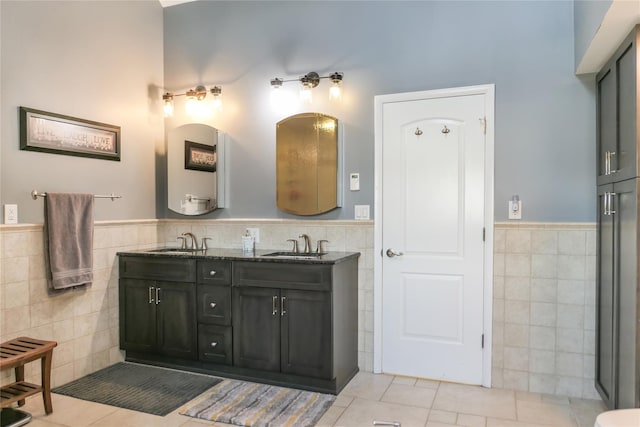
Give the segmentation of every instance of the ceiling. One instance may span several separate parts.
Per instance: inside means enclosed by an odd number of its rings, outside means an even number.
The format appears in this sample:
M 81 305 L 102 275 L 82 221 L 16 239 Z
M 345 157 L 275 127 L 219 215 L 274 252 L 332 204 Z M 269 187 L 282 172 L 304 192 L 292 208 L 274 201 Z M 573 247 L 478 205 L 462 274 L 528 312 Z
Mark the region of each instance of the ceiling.
M 160 4 L 161 2 L 162 7 L 166 7 L 173 6 L 179 4 L 194 1 L 196 0 L 159 0 Z

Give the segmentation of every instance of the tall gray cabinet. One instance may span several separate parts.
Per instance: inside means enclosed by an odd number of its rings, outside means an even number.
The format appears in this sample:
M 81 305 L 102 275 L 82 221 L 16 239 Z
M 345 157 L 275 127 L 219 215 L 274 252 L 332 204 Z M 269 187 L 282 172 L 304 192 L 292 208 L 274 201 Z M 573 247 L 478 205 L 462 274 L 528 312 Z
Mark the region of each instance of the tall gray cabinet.
M 597 227 L 596 324 L 596 361 L 595 386 L 609 408 L 625 408 L 640 407 L 640 291 L 638 269 L 640 265 L 638 261 L 640 239 L 638 235 L 638 184 L 640 180 L 638 175 L 639 115 L 638 81 L 640 77 L 638 65 L 638 43 L 640 39 L 640 26 L 636 26 L 596 77 L 597 95 L 597 183 L 598 204 Z

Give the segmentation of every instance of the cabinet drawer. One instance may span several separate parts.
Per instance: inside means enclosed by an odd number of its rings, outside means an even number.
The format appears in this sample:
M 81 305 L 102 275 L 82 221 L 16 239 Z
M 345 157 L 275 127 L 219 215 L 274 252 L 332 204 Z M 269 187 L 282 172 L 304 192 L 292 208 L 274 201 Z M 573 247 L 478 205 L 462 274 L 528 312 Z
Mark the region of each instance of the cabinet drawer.
M 227 261 L 211 260 L 199 260 L 197 264 L 197 283 L 221 285 L 231 285 L 231 262 Z
M 129 278 L 156 279 L 168 281 L 195 282 L 195 259 L 180 259 L 169 257 L 134 257 L 120 256 L 119 261 L 119 265 L 120 277 Z
M 198 336 L 199 360 L 228 365 L 232 365 L 232 331 L 231 327 L 204 325 L 200 324 L 198 327 Z
M 234 265 L 234 285 L 241 286 L 268 287 L 289 289 L 320 290 L 327 291 L 331 289 L 332 266 L 328 265 L 296 264 L 260 262 L 236 262 Z
M 197 295 L 198 309 L 197 307 L 198 322 L 219 325 L 231 325 L 231 288 L 227 286 L 197 285 Z

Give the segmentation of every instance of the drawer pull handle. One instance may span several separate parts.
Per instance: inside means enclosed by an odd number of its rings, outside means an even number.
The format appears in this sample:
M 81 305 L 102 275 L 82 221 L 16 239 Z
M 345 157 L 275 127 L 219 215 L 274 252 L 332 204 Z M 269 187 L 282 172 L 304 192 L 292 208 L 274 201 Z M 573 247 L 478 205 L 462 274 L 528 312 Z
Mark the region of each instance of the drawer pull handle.
M 278 300 L 278 296 L 273 296 L 272 299 L 272 315 L 275 316 L 277 315 L 278 311 L 277 304 Z
M 214 302 L 211 302 L 210 304 L 210 308 L 212 308 L 212 309 L 216 307 L 218 305 Z
M 209 272 L 209 276 L 213 277 L 214 276 L 218 273 L 214 270 L 212 270 Z
M 281 316 L 285 316 L 286 312 L 286 306 L 285 308 L 286 301 L 286 297 L 282 297 L 281 300 Z
M 155 304 L 157 305 L 161 303 L 160 296 L 160 294 L 161 288 L 157 287 L 159 288 L 155 288 Z
M 213 342 L 210 344 L 212 348 L 215 348 L 216 347 L 218 343 L 217 342 Z
M 148 303 L 150 304 L 154 303 L 155 300 L 154 299 L 153 292 L 155 291 L 155 287 L 149 287 L 148 290 Z

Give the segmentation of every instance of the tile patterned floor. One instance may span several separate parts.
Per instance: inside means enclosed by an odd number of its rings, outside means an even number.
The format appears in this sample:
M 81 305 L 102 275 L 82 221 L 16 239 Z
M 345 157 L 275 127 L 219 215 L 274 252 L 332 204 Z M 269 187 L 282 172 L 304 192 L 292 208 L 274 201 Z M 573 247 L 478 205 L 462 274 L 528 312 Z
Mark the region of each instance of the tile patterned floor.
M 372 426 L 374 421 L 398 421 L 405 427 L 447 427 L 456 426 L 479 427 L 538 427 L 542 426 L 567 427 L 593 427 L 596 415 L 606 409 L 600 401 L 539 394 L 500 389 L 488 389 L 480 387 L 361 372 L 349 383 L 316 426 L 326 427 L 345 427 Z M 29 427 L 181 427 L 229 426 L 225 424 L 197 420 L 180 415 L 175 411 L 164 417 L 160 417 L 53 394 L 54 412 L 46 417 L 40 396 L 30 397 L 23 409 L 32 414 L 33 419 Z

